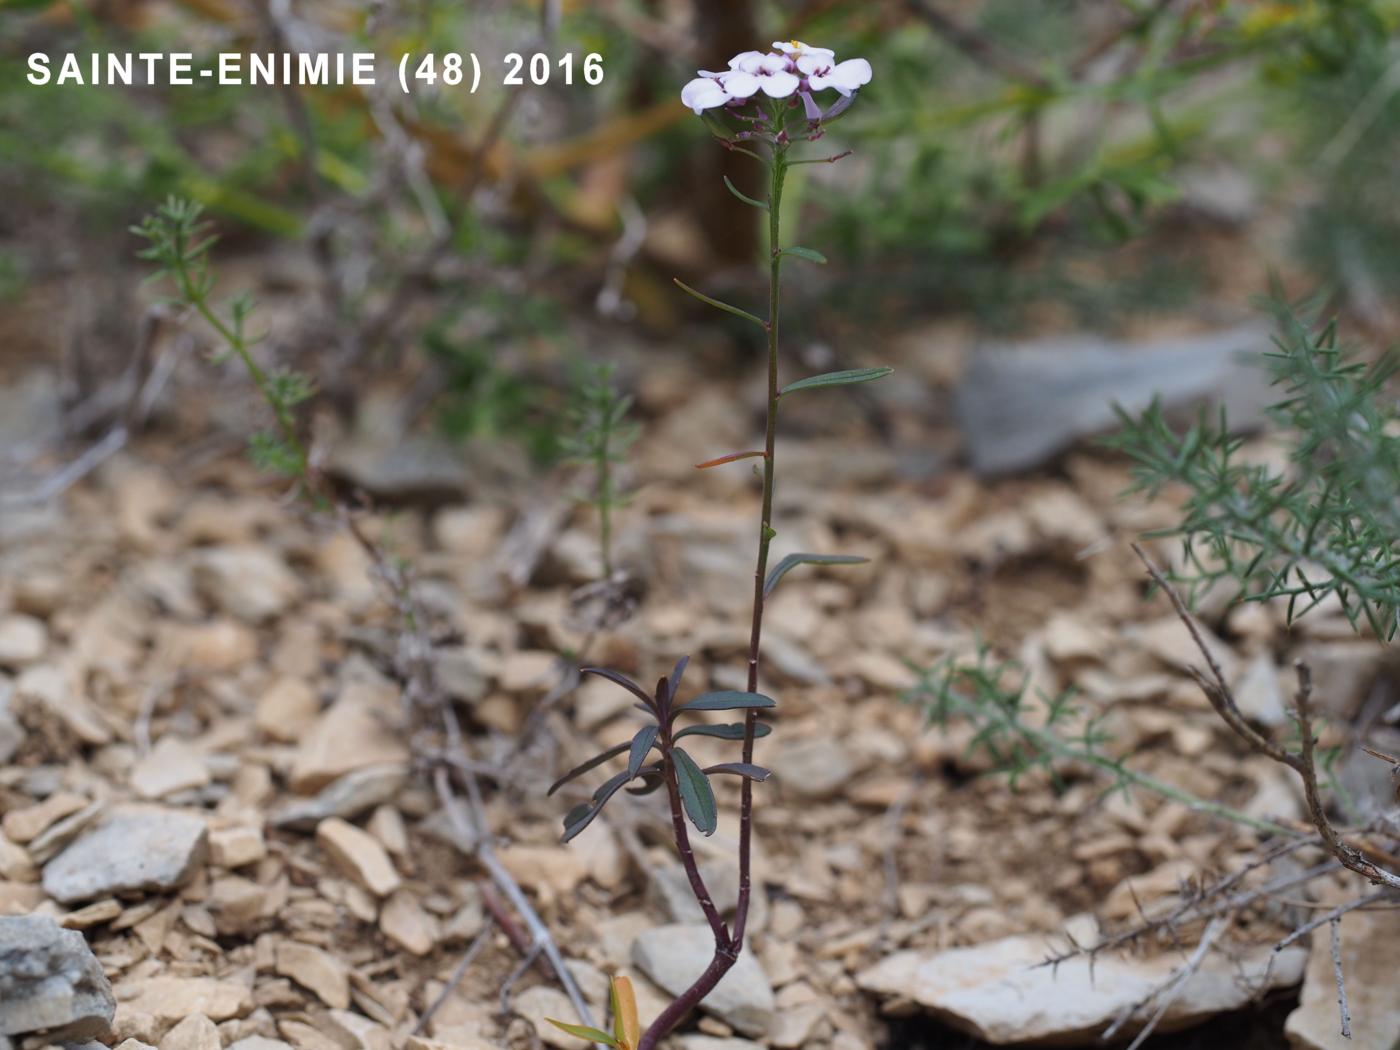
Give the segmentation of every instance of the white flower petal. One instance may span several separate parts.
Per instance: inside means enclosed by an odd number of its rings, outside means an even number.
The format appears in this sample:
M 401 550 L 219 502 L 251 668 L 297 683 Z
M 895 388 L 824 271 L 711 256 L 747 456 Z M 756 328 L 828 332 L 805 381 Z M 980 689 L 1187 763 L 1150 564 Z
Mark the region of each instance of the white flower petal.
M 800 42 L 782 41 L 774 41 L 772 47 L 785 54 L 792 54 L 799 53 L 802 49 Z
M 761 65 L 762 61 L 765 57 L 764 53 L 757 51 L 747 51 L 734 56 L 729 61 L 729 69 L 734 70 L 739 70 L 750 73 L 757 72 Z
M 732 98 L 746 99 L 755 94 L 763 84 L 766 79 L 747 72 L 737 71 L 732 71 L 723 77 L 722 82 L 725 92 Z
M 869 62 L 864 59 L 851 59 L 840 63 L 824 74 L 810 76 L 808 85 L 815 91 L 833 88 L 846 97 L 872 80 L 872 72 Z
M 794 74 L 787 72 L 778 72 L 761 78 L 763 91 L 772 98 L 785 98 L 791 96 L 800 86 L 800 79 Z
M 762 72 L 766 74 L 770 74 L 789 71 L 790 65 L 788 59 L 780 55 L 769 54 L 763 57 L 760 67 Z
M 797 69 L 802 73 L 809 76 L 824 70 L 830 66 L 829 60 L 808 54 L 804 54 L 796 60 Z
M 681 101 L 698 115 L 704 110 L 722 105 L 728 101 L 729 95 L 719 81 L 709 78 L 701 77 L 691 81 L 684 86 L 681 93 Z

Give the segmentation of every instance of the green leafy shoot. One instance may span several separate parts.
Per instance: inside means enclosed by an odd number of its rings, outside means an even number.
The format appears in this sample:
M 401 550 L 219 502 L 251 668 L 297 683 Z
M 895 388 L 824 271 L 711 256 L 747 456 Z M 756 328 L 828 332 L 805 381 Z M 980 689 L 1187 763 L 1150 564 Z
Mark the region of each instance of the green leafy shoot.
M 639 427 L 627 421 L 633 399 L 618 392 L 614 383 L 615 368 L 610 365 L 598 365 L 589 369 L 577 388 L 574 403 L 570 411 L 571 432 L 562 441 L 568 462 L 591 469 L 590 489 L 580 499 L 597 510 L 599 518 L 599 541 L 601 563 L 605 579 L 613 575 L 613 511 L 627 503 L 626 497 L 620 493 L 616 475 L 617 468 L 625 462 L 627 453 L 639 435 Z
M 275 430 L 256 434 L 250 440 L 250 456 L 260 468 L 297 481 L 304 495 L 311 495 L 310 460 L 299 435 L 293 409 L 313 396 L 316 388 L 309 377 L 291 370 L 265 370 L 252 355 L 253 339 L 247 334 L 247 322 L 253 311 L 253 302 L 246 294 L 233 300 L 226 316 L 221 316 L 210 303 L 215 281 L 209 266 L 209 253 L 216 241 L 198 203 L 171 197 L 130 231 L 148 244 L 137 255 L 157 265 L 151 279 L 166 279 L 175 287 L 173 302 L 198 314 L 224 344 L 215 354 L 216 360 L 229 355 L 237 356 L 274 418 Z
M 867 563 L 869 559 L 860 556 L 846 555 L 828 555 L 805 553 L 794 553 L 786 556 L 770 571 L 765 581 L 764 592 L 765 597 L 771 593 L 783 577 L 793 569 L 803 564 L 824 565 L 851 565 Z
M 1190 598 L 1206 586 L 1231 583 L 1244 601 L 1284 600 L 1290 622 L 1332 598 L 1355 628 L 1363 622 L 1381 639 L 1393 639 L 1400 619 L 1400 557 L 1394 546 L 1400 531 L 1400 504 L 1394 497 L 1400 482 L 1400 419 L 1385 387 L 1398 368 L 1392 353 L 1368 364 L 1338 343 L 1335 323 L 1317 327 L 1291 307 L 1277 308 L 1280 330 L 1268 362 L 1283 398 L 1269 410 L 1288 438 L 1286 467 L 1247 458 L 1222 411 L 1216 419 L 1203 414 L 1184 434 L 1171 429 L 1157 404 L 1137 418 L 1120 412 L 1123 428 L 1108 444 L 1130 456 L 1135 467 L 1132 492 L 1154 497 L 1172 484 L 1185 490 L 1178 526 L 1155 535 L 1173 535 L 1181 539 L 1184 565 L 1173 574 Z
M 995 771 L 1007 776 L 1013 789 L 1030 772 L 1040 769 L 1057 787 L 1063 785 L 1063 772 L 1069 767 L 1085 765 L 1107 780 L 1104 795 L 1117 791 L 1129 796 L 1133 787 L 1141 788 L 1200 812 L 1274 834 L 1294 837 L 1295 829 L 1251 816 L 1217 802 L 1198 797 L 1154 777 L 1135 770 L 1103 749 L 1113 739 L 1102 729 L 1101 718 L 1075 704 L 1072 690 L 1052 697 L 1028 695 L 1028 674 L 1018 663 L 997 659 L 982 645 L 972 658 L 948 657 L 927 669 L 913 668 L 920 680 L 904 697 L 922 707 L 930 722 L 946 729 L 956 720 L 963 720 L 975 730 L 966 750 L 986 756 Z

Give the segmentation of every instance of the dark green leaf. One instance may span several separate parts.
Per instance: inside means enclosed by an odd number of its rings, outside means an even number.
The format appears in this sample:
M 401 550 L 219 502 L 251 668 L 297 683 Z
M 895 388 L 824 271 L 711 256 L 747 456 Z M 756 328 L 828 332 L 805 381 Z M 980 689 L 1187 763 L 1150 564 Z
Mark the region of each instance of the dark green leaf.
M 777 706 L 774 700 L 762 694 L 750 692 L 726 690 L 706 693 L 700 695 L 676 708 L 676 712 L 713 711 L 760 708 L 771 708 Z
M 742 202 L 754 207 L 765 211 L 769 210 L 769 206 L 764 202 L 751 197 L 743 193 L 735 186 L 727 175 L 723 177 L 723 181 L 730 193 Z
M 685 810 L 691 821 L 702 834 L 708 836 L 714 833 L 717 827 L 717 808 L 712 789 L 703 771 L 682 748 L 672 748 L 672 757 L 675 764 L 678 785 Z
M 707 774 L 729 774 L 736 775 L 761 782 L 766 780 L 772 775 L 770 769 L 750 763 L 734 762 L 717 764 L 706 768 L 702 771 Z
M 780 580 L 791 570 L 801 564 L 834 565 L 848 565 L 866 563 L 869 559 L 860 556 L 844 555 L 827 555 L 807 553 L 794 553 L 786 556 L 769 572 L 764 588 L 765 597 L 770 594 Z
M 688 735 L 709 736 L 727 740 L 740 740 L 744 738 L 745 732 L 745 727 L 743 723 L 729 723 L 725 724 L 703 724 L 686 727 L 675 734 L 675 740 L 679 740 Z M 754 734 L 755 738 L 764 737 L 771 733 L 771 727 L 762 723 L 756 723 Z
M 707 296 L 677 279 L 672 279 L 675 284 L 693 297 L 718 309 L 749 321 L 766 330 L 767 325 L 763 320 L 753 314 L 731 305 Z
M 628 781 L 628 774 L 624 771 L 611 778 L 594 793 L 591 805 L 583 812 L 581 807 L 575 807 L 569 815 L 577 818 L 572 822 L 566 822 L 565 829 L 561 841 L 568 842 L 582 831 L 593 821 L 613 795 Z
M 591 667 L 580 668 L 580 674 L 592 674 L 611 681 L 639 697 L 649 710 L 654 708 L 653 698 L 638 683 L 623 675 L 610 669 Z
M 630 794 L 637 796 L 643 796 L 651 794 L 664 784 L 664 780 L 661 774 L 659 765 L 644 768 L 634 784 L 640 782 L 639 786 L 629 785 L 625 790 Z
M 560 787 L 581 775 L 601 765 L 608 760 L 628 750 L 631 742 L 617 745 L 597 755 L 569 771 L 552 784 L 547 793 L 552 796 Z
M 785 256 L 793 256 L 820 265 L 825 265 L 828 261 L 826 257 L 818 251 L 809 248 L 794 246 L 781 250 L 780 255 Z
M 613 1047 L 620 1047 L 621 1043 L 611 1034 L 589 1026 L 565 1023 L 551 1018 L 545 1018 L 548 1022 L 563 1031 L 578 1038 Z
M 653 723 L 640 729 L 631 741 L 628 768 L 629 779 L 637 776 L 655 742 L 659 727 Z
M 783 388 L 780 393 L 785 395 L 799 390 L 815 388 L 859 384 L 879 379 L 891 373 L 894 369 L 887 367 L 872 367 L 832 372 L 810 377 L 792 383 Z

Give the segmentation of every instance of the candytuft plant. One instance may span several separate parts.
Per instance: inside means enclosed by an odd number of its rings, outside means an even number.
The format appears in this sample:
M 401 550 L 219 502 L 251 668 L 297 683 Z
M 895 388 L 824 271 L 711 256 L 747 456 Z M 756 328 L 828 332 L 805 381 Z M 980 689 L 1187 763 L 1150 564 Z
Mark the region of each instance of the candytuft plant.
M 794 41 L 774 43 L 772 52 L 749 51 L 732 58 L 725 72 L 702 72 L 682 90 L 682 101 L 700 115 L 723 148 L 749 156 L 766 168 L 769 180 L 765 199 L 749 198 L 725 179 L 730 192 L 744 204 L 767 213 L 769 234 L 769 293 L 766 319 L 676 281 L 679 287 L 702 302 L 762 328 L 767 340 L 767 391 L 764 447 L 731 453 L 697 464 L 703 470 L 746 459 L 761 460 L 762 502 L 758 526 L 746 690 L 707 692 L 685 702 L 677 699 L 687 656 L 650 691 L 614 670 L 586 668 L 632 693 L 649 720 L 630 740 L 619 743 L 565 774 L 550 792 L 624 754 L 627 765 L 563 818 L 565 842 L 583 832 L 621 788 L 641 795 L 666 788 L 675 843 L 692 890 L 714 934 L 714 955 L 693 983 L 653 1020 L 634 1050 L 653 1050 L 719 982 L 741 954 L 751 899 L 752 784 L 768 779 L 769 771 L 754 763 L 754 741 L 771 730 L 757 719 L 760 711 L 774 709 L 775 700 L 759 692 L 764 600 L 787 573 L 801 564 L 853 564 L 866 559 L 841 555 L 791 553 L 769 568 L 775 479 L 775 445 L 780 400 L 802 391 L 867 382 L 889 374 L 889 368 L 860 368 L 804 378 L 780 386 L 778 346 L 781 271 L 787 258 L 823 265 L 827 259 L 814 249 L 780 243 L 780 217 L 785 178 L 795 166 L 838 161 L 848 153 L 824 157 L 793 157 L 794 146 L 822 138 L 829 123 L 846 111 L 873 73 L 868 62 L 860 58 L 837 62 L 833 51 Z M 687 822 L 705 836 L 717 830 L 718 813 L 710 776 L 731 774 L 740 778 L 739 892 L 732 924 L 727 924 L 713 900 L 693 854 Z M 741 760 L 702 767 L 679 743 L 692 735 L 741 742 Z M 683 714 L 742 710 L 743 722 L 677 724 Z M 575 1035 L 616 1046 L 630 1044 L 595 1030 L 584 1033 L 560 1024 Z M 838 97 L 825 109 L 816 97 L 832 90 Z

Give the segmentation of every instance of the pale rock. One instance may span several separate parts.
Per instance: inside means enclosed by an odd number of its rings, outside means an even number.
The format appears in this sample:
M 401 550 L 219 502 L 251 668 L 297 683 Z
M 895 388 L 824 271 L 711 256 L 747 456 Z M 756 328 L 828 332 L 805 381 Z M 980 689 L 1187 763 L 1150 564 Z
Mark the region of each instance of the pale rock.
M 327 1006 L 333 1009 L 347 1009 L 350 1003 L 349 966 L 323 949 L 299 942 L 287 940 L 279 943 L 276 950 L 275 969 L 278 974 L 289 978 L 313 993 Z
M 222 1041 L 216 1026 L 208 1017 L 201 1013 L 193 1013 L 177 1024 L 159 1042 L 159 1050 L 221 1050 Z
M 421 956 L 429 954 L 438 939 L 438 925 L 435 919 L 425 911 L 415 895 L 407 888 L 401 888 L 389 896 L 382 906 L 379 917 L 379 928 L 387 939 L 410 954 Z
M 37 864 L 44 864 L 105 814 L 108 805 L 102 800 L 98 800 L 52 824 L 28 843 L 27 848 L 31 860 Z
M 1132 626 L 1124 633 L 1141 648 L 1164 663 L 1183 670 L 1195 667 L 1205 669 L 1204 657 L 1186 627 L 1178 617 L 1172 615 L 1144 624 Z M 1196 627 L 1207 649 L 1229 682 L 1235 679 L 1238 661 L 1233 652 L 1204 625 L 1197 623 Z
M 534 696 L 543 693 L 557 681 L 559 674 L 557 654 L 546 650 L 526 650 L 509 653 L 503 659 L 497 675 L 500 687 L 509 693 Z
M 260 828 L 247 826 L 236 826 L 210 831 L 209 836 L 210 860 L 215 865 L 232 870 L 260 861 L 268 854 L 263 834 Z
M 113 898 L 107 898 L 62 916 L 59 922 L 65 929 L 84 930 L 112 921 L 123 913 L 122 905 Z
M 347 1010 L 329 1010 L 323 1022 L 328 1033 L 347 1050 L 391 1050 L 393 1043 L 389 1030 L 382 1025 L 360 1014 Z
M 0 879 L 18 881 L 32 881 L 37 874 L 37 868 L 28 851 L 23 847 L 11 841 L 0 833 Z
M 6 813 L 3 820 L 3 829 L 6 836 L 14 842 L 22 844 L 30 842 L 53 824 L 82 809 L 89 803 L 83 796 L 68 792 L 56 792 L 39 803 L 17 809 L 13 809 Z
M 294 743 L 300 740 L 311 728 L 320 712 L 320 701 L 316 692 L 303 678 L 283 676 L 276 679 L 258 700 L 255 710 L 254 725 L 269 738 L 284 743 Z
M 34 916 L 0 917 L 0 1037 L 45 1032 L 47 1043 L 104 1038 L 109 1035 L 115 1009 L 115 998 L 103 969 L 80 933 L 61 929 L 50 917 Z
M 253 629 L 243 624 L 229 619 L 221 619 L 210 623 L 191 625 L 182 629 L 176 644 L 184 656 L 175 660 L 189 669 L 213 672 L 234 671 L 255 661 L 258 655 L 258 641 Z
M 145 757 L 138 761 L 131 773 L 130 781 L 132 789 L 143 798 L 155 800 L 180 792 L 197 789 L 208 785 L 211 779 L 202 754 L 188 742 L 172 736 L 166 736 L 159 741 Z
M 224 612 L 239 619 L 254 623 L 269 619 L 285 611 L 295 598 L 299 589 L 297 579 L 282 559 L 262 545 L 219 547 L 201 551 L 194 564 L 194 578 L 196 585 L 214 605 Z
M 280 1039 L 271 1038 L 259 1035 L 252 1035 L 233 1041 L 226 1050 L 295 1050 L 292 1044 Z
M 1233 684 L 1233 690 L 1237 704 L 1242 714 L 1251 721 L 1266 727 L 1279 727 L 1289 720 L 1285 702 L 1285 695 L 1278 671 L 1270 654 L 1266 652 L 1258 655 L 1242 673 L 1238 681 Z
M 316 835 L 317 841 L 330 857 L 337 868 L 364 888 L 379 897 L 386 897 L 400 887 L 402 881 L 383 846 L 373 836 L 340 818 L 330 818 L 317 825 Z
M 1285 1031 L 1292 1050 L 1359 1050 L 1373 1046 L 1379 1050 L 1396 1050 L 1400 1045 L 1400 1002 L 1396 976 L 1400 971 L 1400 911 L 1393 908 L 1351 912 L 1342 917 L 1340 931 L 1342 966 L 1351 1017 L 1351 1040 L 1340 1035 L 1340 1015 L 1327 925 L 1314 932 L 1299 1005 L 1286 1020 Z
M 467 703 L 474 703 L 484 699 L 488 693 L 493 673 L 480 653 L 462 646 L 441 648 L 435 651 L 435 665 L 437 680 L 445 692 L 453 699 Z
M 547 891 L 556 896 L 569 896 L 588 875 L 585 859 L 571 849 L 563 846 L 507 846 L 498 849 L 497 856 L 502 864 L 520 884 L 537 892 Z
M 127 1038 L 116 1044 L 115 1050 L 158 1050 L 154 1044 L 148 1043 L 136 1038 Z
M 409 1036 L 404 1044 L 405 1050 L 499 1050 L 499 1044 L 471 1035 L 458 1035 L 454 1033 L 450 1042 L 419 1036 Z M 575 1050 L 581 1050 L 579 1042 L 575 1040 L 574 1045 Z
M 678 1044 L 681 1050 L 762 1050 L 763 1044 L 740 1038 L 727 1038 L 698 1034 L 691 1034 L 680 1037 Z
M 267 887 L 249 879 L 238 876 L 225 876 L 214 880 L 209 889 L 206 906 L 212 917 L 218 933 L 223 936 L 247 934 L 257 926 L 267 909 L 269 891 Z
M 344 1050 L 344 1048 L 331 1037 L 306 1022 L 289 1017 L 278 1019 L 277 1024 L 278 1032 L 299 1050 Z
M 406 857 L 409 852 L 409 844 L 407 828 L 400 812 L 392 805 L 385 804 L 377 807 L 367 823 L 367 829 L 390 853 L 400 857 Z
M 545 985 L 537 985 L 513 997 L 512 1003 L 514 1011 L 531 1023 L 537 1036 L 545 1045 L 559 1048 L 559 1050 L 581 1050 L 580 1040 L 569 1035 L 548 1022 L 548 1017 L 577 1024 L 577 1017 L 567 996 L 556 988 Z
M 204 862 L 207 851 L 207 833 L 204 821 L 186 812 L 145 806 L 128 806 L 117 809 L 96 828 L 80 837 L 44 866 L 43 887 L 53 899 L 66 903 L 147 890 L 168 891 L 181 887 L 191 879 Z
M 583 680 L 575 691 L 575 720 L 581 729 L 590 731 L 629 711 L 635 699 L 632 695 L 611 682 L 591 674 Z
M 585 834 L 579 836 L 570 842 L 569 848 L 583 858 L 588 877 L 594 882 L 607 889 L 616 889 L 626 880 L 629 869 L 629 860 L 607 818 L 603 817 L 594 821 Z
M 407 764 L 397 762 L 360 768 L 345 774 L 327 785 L 309 799 L 288 799 L 276 808 L 269 818 L 272 826 L 302 830 L 310 830 L 327 818 L 353 819 L 397 796 L 407 780 Z
M 500 506 L 484 504 L 448 507 L 436 513 L 432 523 L 433 534 L 438 544 L 446 550 L 467 560 L 474 561 L 488 557 L 498 544 L 506 522 L 506 510 Z
M 293 763 L 290 778 L 293 789 L 302 795 L 316 791 L 345 774 L 371 766 L 406 763 L 408 758 L 407 748 L 393 729 L 401 717 L 398 688 L 375 673 L 351 678 L 343 684 L 340 695 L 334 703 L 318 717 L 303 739 Z
M 849 662 L 850 670 L 875 688 L 897 693 L 913 687 L 916 683 L 916 675 L 903 660 L 890 653 L 872 649 L 867 649 L 856 654 Z
M 48 644 L 47 630 L 42 620 L 23 614 L 0 617 L 0 666 L 17 667 L 35 663 L 43 658 Z
M 1314 702 L 1323 714 L 1336 719 L 1351 719 L 1357 715 L 1371 685 L 1387 660 L 1387 648 L 1374 640 L 1314 642 L 1304 646 L 1294 655 L 1307 664 L 1312 673 Z
M 679 995 L 697 979 L 707 966 L 714 952 L 714 937 L 708 925 L 669 925 L 646 930 L 635 940 L 632 950 L 633 960 L 640 970 L 671 995 Z M 758 1038 L 767 1033 L 773 1021 L 775 1009 L 774 994 L 767 977 L 751 950 L 746 950 L 700 1005 L 741 1033 Z
M 104 746 L 112 741 L 112 732 L 102 720 L 93 704 L 83 693 L 72 670 L 44 664 L 26 668 L 14 683 L 14 696 L 16 701 L 36 704 L 58 719 L 84 744 L 97 747 Z
M 856 773 L 854 764 L 846 749 L 838 742 L 825 737 L 784 741 L 772 751 L 768 763 L 773 770 L 776 782 L 783 793 L 802 798 L 813 799 L 829 798 L 840 793 Z
M 856 976 L 856 984 L 865 991 L 912 1000 L 949 1024 L 993 1044 L 1088 1040 L 1097 1037 L 1121 1012 L 1132 1009 L 1170 979 L 1181 958 L 1172 952 L 1145 960 L 1101 953 L 1092 963 L 1084 954 L 1046 968 L 1047 941 L 1041 936 L 1015 936 L 970 947 L 933 951 L 914 950 L 897 952 Z M 1194 975 L 1183 984 L 1162 1019 L 1159 1031 L 1167 1032 L 1243 1006 L 1262 990 L 1258 986 L 1267 979 L 1269 989 L 1295 984 L 1302 972 L 1304 953 L 1294 947 L 1275 954 L 1267 947 L 1236 960 L 1212 952 Z M 1081 944 L 1094 938 L 1082 930 L 1075 935 Z
M 183 977 L 168 975 L 129 978 L 115 989 L 122 1007 L 136 1016 L 148 1015 L 162 1032 L 193 1014 L 199 1013 L 216 1022 L 244 1016 L 253 1010 L 253 1000 L 249 987 L 238 980 L 207 977 Z

